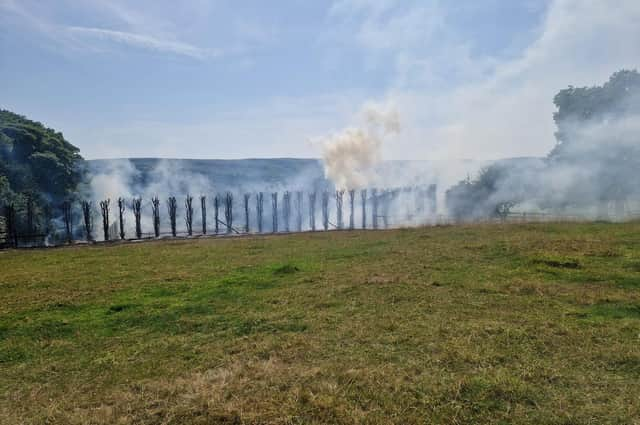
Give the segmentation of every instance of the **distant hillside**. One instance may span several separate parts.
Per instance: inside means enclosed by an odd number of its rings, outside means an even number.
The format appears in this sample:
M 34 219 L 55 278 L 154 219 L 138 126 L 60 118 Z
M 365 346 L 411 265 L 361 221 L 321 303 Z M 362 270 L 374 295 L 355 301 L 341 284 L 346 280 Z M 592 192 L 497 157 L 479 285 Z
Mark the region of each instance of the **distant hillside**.
M 320 186 L 324 184 L 322 164 L 317 159 L 293 159 L 289 158 L 225 160 L 134 158 L 132 159 L 95 160 L 87 161 L 90 177 L 111 177 L 120 180 L 119 185 L 132 188 L 132 192 L 144 193 L 155 187 L 161 191 L 192 192 L 204 191 L 214 189 L 218 191 L 235 190 L 258 186 L 264 190 L 281 187 L 300 188 L 310 185 Z M 305 181 L 296 181 L 301 178 Z
M 190 193 L 194 195 L 222 191 L 319 190 L 332 186 L 324 177 L 322 162 L 317 159 L 300 159 L 286 158 L 229 160 L 135 158 L 127 159 L 90 160 L 87 167 L 97 197 L 109 197 L 130 195 L 179 194 Z M 462 160 L 452 161 L 403 161 L 385 161 L 379 164 L 372 175 L 371 186 L 383 188 L 429 184 L 436 183 L 443 190 L 469 174 L 474 175 L 480 168 L 490 165 L 493 161 Z M 516 166 L 528 165 L 541 160 L 536 158 L 515 158 L 498 161 Z

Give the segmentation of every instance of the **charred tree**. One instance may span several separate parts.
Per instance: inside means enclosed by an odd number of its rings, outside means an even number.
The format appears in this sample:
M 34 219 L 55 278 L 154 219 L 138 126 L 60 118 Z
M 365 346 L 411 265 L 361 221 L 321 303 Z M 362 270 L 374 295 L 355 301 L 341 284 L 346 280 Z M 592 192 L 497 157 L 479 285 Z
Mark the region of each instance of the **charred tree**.
M 62 215 L 67 243 L 71 244 L 73 239 L 73 231 L 72 204 L 70 200 L 65 200 L 62 205 Z
M 373 188 L 371 192 L 372 192 L 372 225 L 374 229 L 378 229 L 378 203 L 379 201 L 377 193 L 377 189 Z
M 103 232 L 104 240 L 107 241 L 109 240 L 109 223 L 110 199 L 108 199 L 100 202 L 99 204 L 101 212 L 103 228 Z
M 158 197 L 157 196 L 152 198 L 152 212 L 153 218 L 154 234 L 157 239 L 160 235 L 160 201 Z
M 283 218 L 284 222 L 285 232 L 289 232 L 290 230 L 290 214 L 291 210 L 290 193 L 286 190 L 283 195 Z
M 337 190 L 335 196 L 336 200 L 336 204 L 337 222 L 336 224 L 338 229 L 342 230 L 344 226 L 343 219 L 343 204 L 344 190 Z
M 360 192 L 361 199 L 362 217 L 362 229 L 366 229 L 367 225 L 366 200 L 367 202 L 367 189 L 362 189 Z
M 177 236 L 177 199 L 172 196 L 167 199 L 167 208 L 169 217 L 172 236 L 175 237 Z
M 138 197 L 139 198 L 133 198 L 131 203 L 132 211 L 134 215 L 135 223 L 135 231 L 137 240 L 142 238 L 141 220 L 142 198 Z
M 278 194 L 279 193 L 275 192 L 271 194 L 272 198 L 272 232 L 277 234 L 278 230 Z
M 117 201 L 118 205 L 118 209 L 119 231 L 119 236 L 121 240 L 124 240 L 125 238 L 124 217 L 124 213 L 126 209 L 126 204 L 124 198 L 120 197 L 119 197 Z
M 204 196 L 200 196 L 201 210 L 201 214 L 202 234 L 206 236 L 207 230 L 207 216 L 206 197 Z
M 350 210 L 349 219 L 349 229 L 354 229 L 355 224 L 354 220 L 355 212 L 355 190 L 352 189 L 348 191 L 349 197 Z
M 322 209 L 323 227 L 325 231 L 327 231 L 329 227 L 329 192 L 325 190 L 322 194 Z
M 437 212 L 437 188 L 436 184 L 431 184 L 428 189 L 427 195 L 429 202 L 429 212 L 431 216 L 435 216 Z
M 36 231 L 34 222 L 35 210 L 35 206 L 34 197 L 32 193 L 27 193 L 26 198 L 26 217 L 27 233 L 29 238 L 34 238 Z
M 185 223 L 187 231 L 188 236 L 193 236 L 193 197 L 189 195 L 185 199 Z
M 302 231 L 303 211 L 302 212 L 303 206 L 303 192 L 301 191 L 297 191 L 296 194 L 296 229 L 299 233 L 300 232 Z
M 83 222 L 84 224 L 85 236 L 87 241 L 90 242 L 93 240 L 92 231 L 93 233 L 92 206 L 91 201 L 86 201 L 82 201 Z
M 256 194 L 256 216 L 258 232 L 261 233 L 263 232 L 263 200 L 264 196 L 262 192 L 260 192 Z
M 314 191 L 310 193 L 309 194 L 309 226 L 312 232 L 316 230 L 316 219 L 315 221 L 316 215 L 315 209 L 316 205 L 316 192 Z
M 249 203 L 251 195 L 249 193 L 245 193 L 244 196 L 244 203 L 245 223 L 245 232 L 248 233 L 250 232 L 250 219 L 249 212 L 250 214 Z
M 18 234 L 17 227 L 16 210 L 14 204 L 9 204 L 4 206 L 4 214 L 6 222 L 7 241 L 14 247 L 17 248 L 18 246 Z
M 220 196 L 216 195 L 214 199 L 214 211 L 215 229 L 215 233 L 219 235 L 219 225 L 220 221 L 219 218 L 220 200 Z
M 387 190 L 382 193 L 382 216 L 384 228 L 388 228 L 389 224 L 389 217 L 390 211 L 391 201 L 394 196 L 393 192 Z
M 231 192 L 227 192 L 225 199 L 225 217 L 226 223 L 227 233 L 231 233 L 232 232 L 233 220 L 233 196 Z

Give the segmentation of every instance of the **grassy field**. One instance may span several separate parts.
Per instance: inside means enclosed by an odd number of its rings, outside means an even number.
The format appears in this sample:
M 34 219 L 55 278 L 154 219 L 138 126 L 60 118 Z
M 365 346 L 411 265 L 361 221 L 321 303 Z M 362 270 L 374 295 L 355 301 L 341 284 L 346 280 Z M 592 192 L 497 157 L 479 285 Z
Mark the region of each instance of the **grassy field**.
M 67 424 L 356 423 L 435 423 L 640 424 L 640 223 L 620 224 L 573 224 L 486 225 L 371 232 L 336 232 L 248 238 L 206 239 L 43 250 L 0 252 L 0 423 Z

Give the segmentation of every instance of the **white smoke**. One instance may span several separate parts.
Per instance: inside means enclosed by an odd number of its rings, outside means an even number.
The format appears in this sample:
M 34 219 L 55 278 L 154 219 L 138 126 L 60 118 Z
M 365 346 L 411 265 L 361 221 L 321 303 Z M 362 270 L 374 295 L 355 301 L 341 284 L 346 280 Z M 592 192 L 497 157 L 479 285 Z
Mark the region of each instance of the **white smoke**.
M 325 174 L 326 178 L 333 182 L 337 189 L 357 189 L 367 187 L 375 175 L 375 167 L 381 160 L 381 146 L 386 139 L 400 132 L 400 121 L 398 112 L 393 105 L 370 102 L 364 105 L 360 114 L 360 126 L 347 128 L 322 140 L 322 156 Z

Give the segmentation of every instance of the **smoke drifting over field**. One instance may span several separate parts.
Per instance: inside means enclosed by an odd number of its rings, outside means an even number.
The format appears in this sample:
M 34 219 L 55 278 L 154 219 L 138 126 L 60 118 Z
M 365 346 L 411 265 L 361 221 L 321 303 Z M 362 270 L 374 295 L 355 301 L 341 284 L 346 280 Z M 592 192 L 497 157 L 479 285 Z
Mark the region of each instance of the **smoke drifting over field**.
M 381 161 L 381 145 L 388 138 L 400 132 L 400 119 L 397 111 L 393 106 L 369 103 L 363 107 L 360 118 L 362 122 L 360 126 L 347 128 L 321 141 L 323 148 L 323 163 L 326 177 L 333 182 L 338 189 L 346 190 L 364 188 L 371 184 L 375 171 L 374 167 Z

